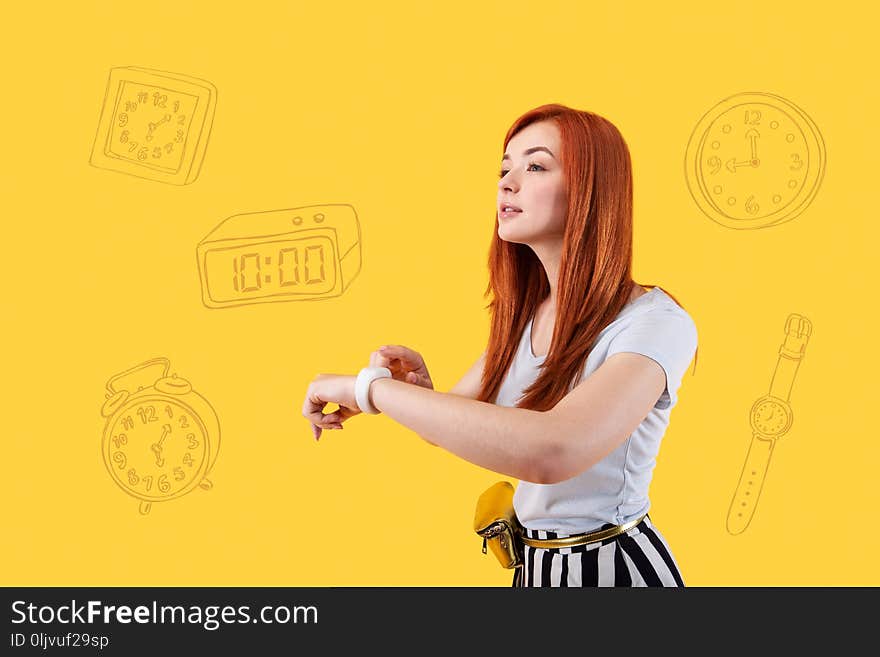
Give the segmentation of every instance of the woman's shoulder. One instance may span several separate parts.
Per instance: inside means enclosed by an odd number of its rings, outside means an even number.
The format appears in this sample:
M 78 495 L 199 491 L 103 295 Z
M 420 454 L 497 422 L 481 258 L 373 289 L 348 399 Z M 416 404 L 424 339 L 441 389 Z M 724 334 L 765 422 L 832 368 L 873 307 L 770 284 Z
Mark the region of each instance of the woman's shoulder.
M 689 313 L 674 299 L 659 287 L 655 287 L 644 296 L 650 295 L 650 299 L 643 307 L 643 312 L 657 312 L 670 313 L 689 320 L 692 322 L 693 320 Z
M 632 330 L 661 334 L 668 333 L 676 333 L 686 338 L 686 342 L 697 343 L 697 326 L 690 313 L 660 288 L 652 288 L 649 300 L 646 295 L 636 300 L 645 299 L 645 303 L 639 308 L 634 309 L 625 325 Z

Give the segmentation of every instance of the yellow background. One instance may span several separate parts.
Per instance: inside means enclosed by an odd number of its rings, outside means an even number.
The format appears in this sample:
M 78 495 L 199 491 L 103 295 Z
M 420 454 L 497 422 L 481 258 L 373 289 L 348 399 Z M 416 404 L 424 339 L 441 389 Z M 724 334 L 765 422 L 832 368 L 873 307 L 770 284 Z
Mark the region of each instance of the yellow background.
M 819 12 L 797 3 L 543 3 L 506 1 L 427 3 L 249 3 L 239 10 L 208 2 L 147 6 L 136 3 L 16 3 L 5 8 L 1 44 L 4 67 L 2 112 L 4 437 L 1 464 L 2 585 L 303 585 L 508 585 L 511 577 L 482 548 L 471 526 L 475 497 L 499 476 L 433 447 L 388 417 L 359 417 L 315 443 L 300 410 L 307 385 L 318 372 L 354 374 L 380 344 L 405 344 L 423 353 L 438 390 L 450 389 L 485 347 L 488 329 L 484 293 L 503 137 L 512 120 L 531 107 L 554 101 L 601 114 L 616 123 L 631 148 L 635 172 L 635 280 L 662 286 L 680 299 L 699 327 L 699 363 L 686 374 L 659 456 L 651 489 L 652 519 L 667 538 L 689 585 L 880 585 L 880 533 L 870 515 L 877 506 L 876 311 L 868 283 L 876 274 L 876 81 L 876 20 L 855 3 L 835 3 Z M 687 190 L 682 163 L 689 135 L 705 111 L 732 94 L 748 91 L 778 94 L 800 106 L 816 122 L 826 144 L 827 168 L 814 202 L 795 220 L 763 230 L 728 230 L 702 215 Z M 362 227 L 363 269 L 342 297 L 211 310 L 201 304 L 195 245 L 230 214 L 344 202 L 355 206 Z M 109 376 L 160 355 L 216 408 L 223 432 L 219 457 L 211 475 L 215 488 L 154 505 L 148 516 L 109 477 L 101 457 L 103 392 Z M 208 79 L 219 90 L 212 132 L 199 179 L 186 187 L 164 184 L 88 165 L 109 72 L 115 66 L 141 66 Z M 741 536 L 726 533 L 725 518 L 750 440 L 749 407 L 769 386 L 788 313 L 808 316 L 814 331 L 792 393 L 795 424 L 777 446 L 755 518 Z

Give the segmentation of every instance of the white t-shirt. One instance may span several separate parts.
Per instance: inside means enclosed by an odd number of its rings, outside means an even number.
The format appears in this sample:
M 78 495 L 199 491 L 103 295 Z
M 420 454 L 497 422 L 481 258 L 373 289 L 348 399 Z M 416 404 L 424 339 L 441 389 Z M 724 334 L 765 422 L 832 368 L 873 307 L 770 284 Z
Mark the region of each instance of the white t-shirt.
M 554 531 L 571 534 L 592 531 L 607 523 L 618 525 L 634 519 L 647 512 L 650 507 L 648 491 L 661 440 L 668 424 L 671 410 L 677 401 L 677 391 L 697 349 L 697 332 L 695 324 L 687 312 L 660 288 L 656 287 L 626 304 L 613 321 L 601 331 L 587 359 L 581 381 L 585 379 L 615 352 L 634 352 L 648 356 L 661 365 L 666 375 L 667 385 L 652 410 L 632 434 L 609 455 L 589 469 L 565 481 L 552 484 L 541 484 L 519 481 L 514 496 L 514 508 L 521 523 L 529 529 Z M 545 356 L 535 356 L 531 348 L 531 319 L 523 332 L 516 355 L 498 393 L 495 404 L 514 407 L 525 389 L 536 379 Z

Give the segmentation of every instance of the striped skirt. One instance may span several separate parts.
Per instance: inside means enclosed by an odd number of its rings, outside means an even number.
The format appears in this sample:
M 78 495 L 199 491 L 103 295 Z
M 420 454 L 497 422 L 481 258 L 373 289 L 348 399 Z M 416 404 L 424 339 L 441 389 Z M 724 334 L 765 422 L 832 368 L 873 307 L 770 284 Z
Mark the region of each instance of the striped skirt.
M 685 587 L 679 569 L 665 540 L 646 516 L 640 523 L 623 534 L 588 545 L 562 548 L 533 548 L 524 544 L 524 566 L 515 569 L 512 587 Z M 548 531 L 525 529 L 525 536 L 532 538 L 562 538 L 570 535 Z M 614 526 L 606 523 L 602 529 Z

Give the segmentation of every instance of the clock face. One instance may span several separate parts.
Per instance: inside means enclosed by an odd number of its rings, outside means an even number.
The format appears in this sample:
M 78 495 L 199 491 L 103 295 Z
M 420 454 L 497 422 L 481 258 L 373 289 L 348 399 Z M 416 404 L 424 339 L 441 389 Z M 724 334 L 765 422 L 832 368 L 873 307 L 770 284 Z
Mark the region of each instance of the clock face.
M 120 82 L 106 150 L 114 156 L 154 169 L 174 174 L 180 169 L 186 150 L 187 140 L 195 111 L 199 100 L 198 96 L 158 86 L 125 80 Z
M 692 135 L 686 158 L 688 183 L 691 192 L 703 211 L 713 219 L 730 228 L 757 228 L 777 224 L 791 219 L 803 210 L 816 192 L 824 167 L 824 147 L 817 129 L 805 114 L 785 99 L 769 94 L 741 94 L 725 100 L 704 116 Z
M 752 426 L 755 430 L 766 436 L 779 437 L 789 429 L 792 419 L 791 413 L 787 405 L 777 400 L 764 398 L 757 401 L 752 408 L 750 418 Z
M 327 235 L 313 235 L 308 237 L 269 241 L 256 241 L 231 247 L 213 247 L 205 252 L 205 265 L 208 297 L 215 303 L 245 302 L 263 298 L 283 301 L 298 298 L 324 296 L 336 287 L 337 270 L 334 242 Z
M 127 492 L 143 500 L 162 501 L 181 495 L 198 484 L 205 470 L 209 453 L 207 432 L 198 416 L 187 405 L 162 396 L 147 396 L 127 404 L 116 413 L 105 434 L 104 458 L 107 466 L 116 482 Z

